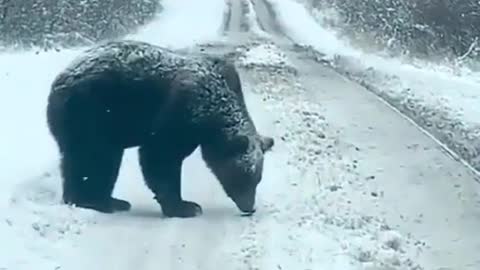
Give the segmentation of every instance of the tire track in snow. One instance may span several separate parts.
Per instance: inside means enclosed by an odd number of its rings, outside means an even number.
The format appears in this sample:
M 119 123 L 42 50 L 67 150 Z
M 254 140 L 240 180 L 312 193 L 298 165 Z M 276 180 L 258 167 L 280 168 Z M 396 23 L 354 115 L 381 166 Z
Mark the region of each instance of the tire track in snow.
M 262 30 L 270 34 L 274 35 L 278 37 L 284 37 L 286 36 L 277 21 L 275 14 L 273 10 L 269 4 L 263 0 L 247 0 L 251 2 L 254 8 L 258 24 Z
M 222 28 L 222 35 L 228 37 L 229 39 L 226 43 L 230 44 L 230 49 L 233 50 L 236 46 L 245 45 L 252 41 L 269 39 L 271 34 L 273 34 L 279 37 L 285 37 L 277 23 L 272 19 L 270 19 L 272 10 L 270 6 L 265 2 L 261 1 L 243 0 L 227 0 L 226 4 L 227 8 L 224 13 L 224 22 Z M 267 21 L 263 22 L 257 14 L 258 11 L 268 14 L 268 16 L 263 16 Z
M 226 1 L 226 11 L 225 9 L 224 15 L 222 27 L 222 34 L 225 35 L 225 34 L 231 26 L 232 16 L 232 1 Z
M 243 32 L 244 33 L 249 31 L 250 27 L 246 18 L 245 15 L 248 11 L 248 6 L 246 6 L 244 0 L 226 0 L 227 11 L 225 13 L 223 31 L 223 35 L 233 35 L 238 34 Z

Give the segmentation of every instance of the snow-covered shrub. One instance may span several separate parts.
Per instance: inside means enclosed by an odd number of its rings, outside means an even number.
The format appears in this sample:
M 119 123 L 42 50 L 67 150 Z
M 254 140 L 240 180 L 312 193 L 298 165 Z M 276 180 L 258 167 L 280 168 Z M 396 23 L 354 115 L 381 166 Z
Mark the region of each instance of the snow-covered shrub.
M 53 47 L 83 45 L 89 44 L 97 41 L 120 36 L 145 23 L 152 18 L 160 10 L 160 2 L 156 0 L 39 0 L 0 0 L 0 43 L 2 47 L 14 47 L 21 48 L 34 46 L 48 49 Z
M 356 40 L 359 44 L 368 43 L 374 40 L 378 48 L 388 48 L 390 52 L 432 58 L 461 58 L 480 59 L 480 0 L 357 0 L 353 1 L 337 0 L 311 0 L 312 4 L 319 10 L 334 10 L 338 20 L 330 20 L 330 26 L 342 29 L 342 33 Z

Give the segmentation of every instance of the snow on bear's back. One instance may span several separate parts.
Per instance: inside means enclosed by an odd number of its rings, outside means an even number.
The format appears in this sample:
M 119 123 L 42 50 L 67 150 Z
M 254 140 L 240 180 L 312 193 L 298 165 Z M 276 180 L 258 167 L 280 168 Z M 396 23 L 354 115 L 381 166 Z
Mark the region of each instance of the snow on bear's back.
M 191 73 L 196 79 L 205 81 L 214 77 L 217 72 L 214 60 L 208 57 L 177 52 L 170 49 L 139 41 L 125 40 L 121 41 L 112 41 L 88 49 L 72 61 L 63 74 L 77 78 L 88 74 L 96 74 L 111 70 L 122 72 L 127 76 L 140 79 L 150 76 L 167 76 L 180 69 L 192 71 Z

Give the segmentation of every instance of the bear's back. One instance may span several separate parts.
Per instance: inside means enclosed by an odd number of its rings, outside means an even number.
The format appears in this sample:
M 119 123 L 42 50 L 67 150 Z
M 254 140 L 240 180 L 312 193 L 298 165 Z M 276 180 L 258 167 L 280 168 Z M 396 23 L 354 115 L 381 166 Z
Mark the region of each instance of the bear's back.
M 164 106 L 164 102 L 173 98 L 182 104 L 175 103 L 174 108 L 185 110 L 194 125 L 211 121 L 212 117 L 219 121 L 219 128 L 231 136 L 236 133 L 241 133 L 247 135 L 255 134 L 256 131 L 247 111 L 242 96 L 230 88 L 224 76 L 225 63 L 223 59 L 214 57 L 178 53 L 171 50 L 146 43 L 137 41 L 124 40 L 105 43 L 87 50 L 70 64 L 63 72 L 59 74 L 52 85 L 52 97 L 58 99 L 71 99 L 78 94 L 89 97 L 88 101 L 93 100 L 101 100 L 102 107 L 108 107 L 111 112 L 123 112 L 117 118 L 119 127 L 130 126 L 138 130 L 144 129 L 135 125 L 146 126 L 138 122 L 140 118 L 146 123 L 150 122 L 155 111 Z M 68 107 L 73 111 L 88 107 L 83 101 L 76 108 Z M 182 99 L 178 94 L 181 90 Z
M 73 60 L 55 79 L 53 86 L 79 82 L 83 79 L 88 79 L 96 75 L 107 73 L 114 73 L 121 74 L 123 79 L 128 80 L 135 80 L 154 79 L 167 81 L 172 80 L 179 70 L 188 72 L 191 80 L 208 84 L 213 80 L 218 81 L 222 79 L 218 74 L 217 59 L 201 56 L 187 55 L 175 52 L 169 49 L 139 41 L 127 40 L 108 42 L 89 49 Z

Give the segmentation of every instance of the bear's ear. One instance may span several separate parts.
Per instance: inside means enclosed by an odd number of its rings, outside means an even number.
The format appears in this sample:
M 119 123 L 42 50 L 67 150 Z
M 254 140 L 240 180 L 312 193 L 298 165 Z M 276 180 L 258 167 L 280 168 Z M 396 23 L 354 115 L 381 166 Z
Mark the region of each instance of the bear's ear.
M 249 140 L 248 136 L 239 135 L 234 137 L 227 142 L 224 148 L 225 154 L 230 155 L 234 155 L 238 153 L 243 153 L 247 151 L 248 149 L 249 144 Z
M 265 136 L 261 136 L 261 148 L 264 154 L 265 153 L 271 150 L 274 145 L 274 139 L 271 137 Z

